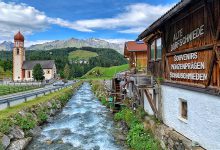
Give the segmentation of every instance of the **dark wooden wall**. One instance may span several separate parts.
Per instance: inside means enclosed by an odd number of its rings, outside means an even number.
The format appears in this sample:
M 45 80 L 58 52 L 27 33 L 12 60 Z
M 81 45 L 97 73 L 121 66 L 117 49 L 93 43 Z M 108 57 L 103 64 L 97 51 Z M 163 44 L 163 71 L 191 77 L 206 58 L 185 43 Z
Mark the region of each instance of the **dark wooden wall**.
M 208 87 L 220 89 L 220 26 L 220 0 L 194 0 L 190 5 L 186 7 L 180 12 L 164 23 L 158 28 L 157 28 L 153 34 L 155 36 L 147 35 L 153 37 L 150 39 L 146 38 L 148 44 L 156 36 L 161 35 L 163 47 L 163 55 L 161 61 L 148 61 L 148 67 L 149 69 L 155 77 L 163 77 L 166 81 L 170 82 L 196 86 L 203 87 Z M 205 62 L 205 70 L 174 70 L 171 72 L 180 73 L 204 73 L 208 76 L 207 80 L 201 81 L 181 79 L 171 79 L 170 76 L 171 69 L 170 65 L 173 64 L 191 63 L 194 62 Z M 190 33 L 204 24 L 204 34 L 195 39 L 190 42 L 179 47 L 173 51 L 171 51 L 171 45 L 175 42 L 174 38 L 174 34 L 182 29 L 184 36 Z M 188 60 L 186 61 L 174 62 L 173 56 L 178 55 L 185 54 L 198 52 L 198 59 L 194 60 Z

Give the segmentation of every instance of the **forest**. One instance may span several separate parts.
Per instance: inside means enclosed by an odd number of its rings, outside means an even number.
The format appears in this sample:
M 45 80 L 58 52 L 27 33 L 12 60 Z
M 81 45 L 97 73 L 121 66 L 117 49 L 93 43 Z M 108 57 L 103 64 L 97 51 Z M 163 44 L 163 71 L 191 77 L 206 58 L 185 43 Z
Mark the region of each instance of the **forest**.
M 70 78 L 74 78 L 83 76 L 85 74 L 90 70 L 95 67 L 108 67 L 122 65 L 127 63 L 127 60 L 120 54 L 116 51 L 112 49 L 99 48 L 83 47 L 81 48 L 70 48 L 56 49 L 45 51 L 37 50 L 39 51 L 26 50 L 26 60 L 55 60 L 56 65 L 58 73 L 63 79 L 64 75 L 64 68 L 68 63 L 70 70 Z M 82 50 L 82 49 L 86 51 L 94 52 L 98 54 L 98 56 L 90 58 L 89 63 L 85 64 L 80 64 L 73 63 L 68 59 L 69 53 L 74 52 L 72 51 Z M 5 72 L 7 71 L 11 71 L 12 73 L 12 51 L 0 51 L 0 66 Z

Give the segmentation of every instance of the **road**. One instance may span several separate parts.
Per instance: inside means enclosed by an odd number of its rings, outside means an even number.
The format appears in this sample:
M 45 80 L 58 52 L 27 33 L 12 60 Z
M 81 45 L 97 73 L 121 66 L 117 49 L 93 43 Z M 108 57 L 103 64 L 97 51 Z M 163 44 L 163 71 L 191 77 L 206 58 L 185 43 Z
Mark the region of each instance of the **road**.
M 61 88 L 69 86 L 73 84 L 74 82 L 72 81 L 70 81 L 63 86 L 58 86 L 48 85 L 42 88 L 40 88 L 28 91 L 21 92 L 7 95 L 1 96 L 0 97 L 0 105 L 2 104 L 6 104 L 6 102 L 9 106 L 10 104 L 10 103 L 18 100 L 25 99 L 29 98 L 30 97 L 41 95 L 52 92 L 53 91 L 61 89 Z

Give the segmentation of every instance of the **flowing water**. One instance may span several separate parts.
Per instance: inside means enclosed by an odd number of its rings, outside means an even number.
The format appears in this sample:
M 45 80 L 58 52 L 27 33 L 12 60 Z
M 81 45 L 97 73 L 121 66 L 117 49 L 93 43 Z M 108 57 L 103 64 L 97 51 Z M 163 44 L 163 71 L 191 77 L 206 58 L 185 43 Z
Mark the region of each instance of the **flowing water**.
M 39 137 L 34 138 L 30 145 L 28 146 L 27 150 L 120 150 L 125 148 L 118 144 L 115 140 L 113 134 L 118 131 L 114 124 L 112 115 L 98 100 L 94 95 L 89 84 L 85 82 L 82 86 L 71 99 L 61 113 L 56 116 L 51 123 L 47 124 L 43 129 Z M 47 142 L 50 141 L 50 143 Z

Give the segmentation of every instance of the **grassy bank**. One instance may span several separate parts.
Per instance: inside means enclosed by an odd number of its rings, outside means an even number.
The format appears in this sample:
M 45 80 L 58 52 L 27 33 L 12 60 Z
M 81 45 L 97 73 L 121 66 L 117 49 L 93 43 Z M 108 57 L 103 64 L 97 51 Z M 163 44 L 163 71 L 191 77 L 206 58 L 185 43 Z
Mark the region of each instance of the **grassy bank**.
M 83 79 L 110 79 L 118 73 L 124 71 L 128 70 L 128 64 L 119 66 L 107 67 L 109 68 L 105 67 L 96 67 L 91 70 L 82 77 L 80 78 Z
M 49 94 L 45 96 L 39 97 L 35 99 L 21 104 L 4 110 L 0 111 L 0 132 L 4 134 L 8 134 L 13 126 L 18 126 L 25 131 L 27 131 L 42 123 L 48 119 L 50 112 L 50 110 L 54 110 L 62 108 L 67 102 L 72 95 L 72 94 L 81 84 L 81 82 L 79 82 L 70 87 L 66 88 L 54 93 Z
M 127 143 L 129 146 L 130 147 L 135 150 L 159 150 L 161 149 L 159 141 L 157 141 L 154 137 L 154 136 L 150 130 L 145 130 L 144 128 L 143 119 L 146 114 L 144 110 L 140 108 L 138 108 L 136 112 L 135 112 L 130 109 L 126 107 L 119 112 L 115 114 L 114 119 L 116 121 L 125 121 L 129 129 L 127 136 Z

